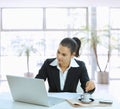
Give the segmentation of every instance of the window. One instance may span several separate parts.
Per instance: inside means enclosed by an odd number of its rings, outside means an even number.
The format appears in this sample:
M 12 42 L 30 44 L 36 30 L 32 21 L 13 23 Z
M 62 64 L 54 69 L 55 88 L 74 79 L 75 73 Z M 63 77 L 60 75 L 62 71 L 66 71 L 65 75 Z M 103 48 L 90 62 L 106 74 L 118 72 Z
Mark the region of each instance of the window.
M 46 10 L 46 28 L 49 29 L 82 29 L 86 28 L 87 24 L 87 12 L 86 8 L 49 8 L 47 9 Z
M 114 29 L 120 29 L 120 8 L 111 8 L 110 11 L 110 20 L 111 28 Z
M 2 29 L 7 30 L 25 30 L 38 29 L 42 29 L 43 23 L 43 10 L 39 8 L 6 8 L 4 9 L 3 7 L 2 12 Z
M 58 45 L 61 39 L 65 37 L 77 37 L 81 39 L 82 41 L 82 46 L 80 52 L 81 54 L 80 59 L 84 61 L 85 61 L 89 73 L 90 75 L 92 71 L 91 68 L 91 62 L 90 55 L 91 57 L 90 43 L 86 43 L 87 39 L 91 37 L 90 31 L 87 29 L 91 29 L 91 23 L 92 21 L 90 19 L 93 13 L 91 15 L 91 8 L 93 7 L 87 8 L 88 7 L 74 8 L 56 8 L 52 7 L 50 8 L 1 8 L 0 18 L 0 25 L 2 25 L 0 33 L 0 39 L 1 43 L 0 47 L 1 63 L 1 71 L 2 79 L 5 79 L 5 75 L 8 74 L 22 75 L 27 71 L 26 62 L 26 56 L 23 52 L 21 56 L 20 55 L 21 47 L 20 45 L 27 47 L 31 46 L 31 47 L 35 48 L 30 53 L 30 72 L 33 72 L 35 76 L 36 74 L 43 63 L 44 60 L 49 57 L 55 57 Z M 110 77 L 113 78 L 118 78 L 120 74 L 119 64 L 115 63 L 119 60 L 120 62 L 119 54 L 120 56 L 120 26 L 119 22 L 120 16 L 120 8 L 97 7 L 95 8 L 96 12 L 96 16 L 93 17 L 96 21 L 94 25 L 96 32 L 97 36 L 100 36 L 101 43 L 102 44 L 98 46 L 98 52 L 100 56 L 100 60 L 101 60 L 105 57 L 107 49 L 106 45 L 110 43 L 113 45 L 111 63 L 112 69 L 110 69 Z

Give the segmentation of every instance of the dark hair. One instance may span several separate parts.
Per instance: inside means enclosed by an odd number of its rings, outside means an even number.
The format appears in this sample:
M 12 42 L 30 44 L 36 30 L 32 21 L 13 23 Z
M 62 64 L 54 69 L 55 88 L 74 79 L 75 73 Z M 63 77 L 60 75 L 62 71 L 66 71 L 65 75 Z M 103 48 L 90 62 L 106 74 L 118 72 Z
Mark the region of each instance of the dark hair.
M 73 37 L 73 38 L 76 42 L 77 43 L 77 47 L 75 56 L 77 57 L 81 56 L 79 54 L 79 52 L 81 45 L 81 40 L 76 37 Z
M 76 41 L 71 38 L 67 38 L 69 37 L 65 38 L 60 42 L 60 45 L 67 47 L 70 49 L 71 53 L 75 53 L 74 52 L 76 53 L 77 47 L 77 43 L 75 42 Z

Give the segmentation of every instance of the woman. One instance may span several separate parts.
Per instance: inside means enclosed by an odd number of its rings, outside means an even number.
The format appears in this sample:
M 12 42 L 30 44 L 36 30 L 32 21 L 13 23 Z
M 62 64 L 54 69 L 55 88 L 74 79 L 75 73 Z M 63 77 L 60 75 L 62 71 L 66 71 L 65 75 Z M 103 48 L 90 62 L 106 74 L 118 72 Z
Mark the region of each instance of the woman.
M 57 52 L 57 56 L 56 58 L 46 59 L 46 60 L 39 71 L 35 78 L 43 79 L 46 80 L 46 79 L 48 80 L 49 88 L 49 92 L 76 92 L 77 86 L 79 81 L 81 82 L 81 86 L 84 91 L 84 92 L 93 93 L 93 92 L 95 88 L 94 82 L 89 79 L 86 67 L 85 66 L 84 62 L 77 60 L 73 57 L 76 55 L 77 45 L 76 41 L 74 39 L 68 38 L 64 38 L 60 43 Z

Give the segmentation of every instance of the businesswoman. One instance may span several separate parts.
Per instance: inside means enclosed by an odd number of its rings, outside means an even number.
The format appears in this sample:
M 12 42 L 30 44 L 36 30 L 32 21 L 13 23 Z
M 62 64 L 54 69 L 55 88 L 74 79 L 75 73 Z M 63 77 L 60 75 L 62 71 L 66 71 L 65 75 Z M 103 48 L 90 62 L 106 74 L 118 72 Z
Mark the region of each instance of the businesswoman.
M 88 73 L 85 65 L 83 61 L 80 61 L 74 58 L 76 55 L 76 51 L 78 47 L 78 46 L 75 40 L 71 38 L 64 38 L 60 43 L 58 48 L 56 58 L 46 59 L 35 78 L 41 79 L 48 80 L 49 88 L 49 92 L 76 92 L 77 86 L 79 81 L 80 83 L 81 81 L 81 86 L 84 92 L 93 93 L 95 89 L 95 85 L 94 82 L 89 79 Z

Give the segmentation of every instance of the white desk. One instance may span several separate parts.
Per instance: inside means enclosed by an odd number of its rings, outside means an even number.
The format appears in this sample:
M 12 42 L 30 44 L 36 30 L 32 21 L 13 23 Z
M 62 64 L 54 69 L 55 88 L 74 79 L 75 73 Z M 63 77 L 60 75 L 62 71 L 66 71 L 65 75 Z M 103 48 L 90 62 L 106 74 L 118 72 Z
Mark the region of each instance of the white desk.
M 6 92 L 1 92 L 0 95 L 0 109 L 80 109 L 78 108 L 82 109 L 119 109 L 120 108 L 120 104 L 116 101 L 113 101 L 113 104 L 111 106 L 107 107 L 87 107 L 89 108 L 85 107 L 77 107 L 77 108 L 73 107 L 66 101 L 63 102 L 54 106 L 50 107 L 46 107 L 35 105 L 24 103 L 18 102 L 14 102 L 12 98 L 10 93 Z

